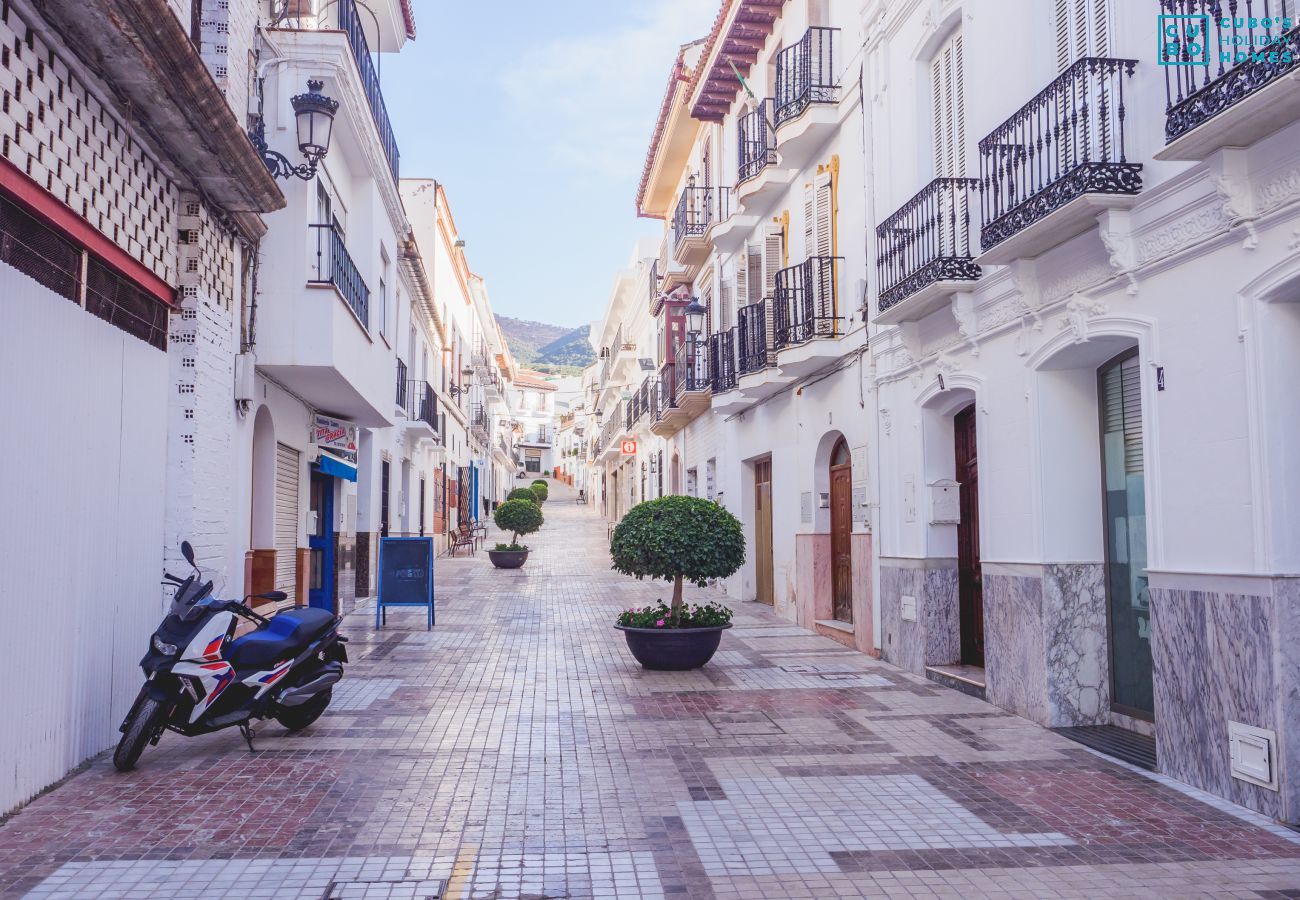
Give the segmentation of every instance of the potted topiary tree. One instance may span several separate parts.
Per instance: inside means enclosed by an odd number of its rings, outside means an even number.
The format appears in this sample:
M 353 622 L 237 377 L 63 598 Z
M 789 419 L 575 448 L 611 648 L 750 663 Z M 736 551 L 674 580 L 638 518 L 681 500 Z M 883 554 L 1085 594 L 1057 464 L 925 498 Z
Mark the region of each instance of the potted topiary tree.
M 496 568 L 513 569 L 522 567 L 528 558 L 529 548 L 518 543 L 519 536 L 537 532 L 543 524 L 544 518 L 541 510 L 535 502 L 525 498 L 509 499 L 493 512 L 494 521 L 499 529 L 513 533 L 511 544 L 498 543 L 495 548 L 488 551 L 490 560 Z
M 512 489 L 507 496 L 507 500 L 517 500 L 521 499 L 537 504 L 537 494 L 530 487 Z
M 704 587 L 709 579 L 728 577 L 737 571 L 745 560 L 745 544 L 740 522 L 720 504 L 700 498 L 684 496 L 667 496 L 641 503 L 626 514 L 614 531 L 610 547 L 614 570 L 641 579 L 647 577 L 673 582 L 672 604 L 624 610 L 615 627 L 623 632 L 631 653 L 644 668 L 676 671 L 701 667 L 707 663 L 719 646 L 722 631 L 730 627 L 731 610 L 718 602 L 687 607 L 682 600 L 685 580 Z
M 539 505 L 544 503 L 549 498 L 549 487 L 547 482 L 541 480 L 537 480 L 530 485 L 530 489 L 536 494 Z

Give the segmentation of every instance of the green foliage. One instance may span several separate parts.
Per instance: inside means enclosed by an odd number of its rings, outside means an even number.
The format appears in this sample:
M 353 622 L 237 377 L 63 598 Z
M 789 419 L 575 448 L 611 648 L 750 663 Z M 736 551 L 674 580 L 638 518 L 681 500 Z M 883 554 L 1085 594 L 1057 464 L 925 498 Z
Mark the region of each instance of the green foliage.
M 719 504 L 702 498 L 682 496 L 666 496 L 639 504 L 627 513 L 615 529 L 610 550 L 615 570 L 634 577 L 673 580 L 681 578 L 703 587 L 709 579 L 729 577 L 739 569 L 745 558 L 745 545 L 740 521 Z
M 529 549 L 527 546 L 516 543 L 509 544 L 501 543 L 496 543 L 493 549 L 498 552 L 525 552 Z
M 532 500 L 520 498 L 521 499 L 509 499 L 494 511 L 493 518 L 497 527 L 504 531 L 512 532 L 512 543 L 517 545 L 519 536 L 537 532 L 545 521 L 540 507 Z
M 670 608 L 661 601 L 657 606 L 626 610 L 619 615 L 618 624 L 628 627 L 643 628 L 697 628 L 721 626 L 730 622 L 733 614 L 731 609 L 719 603 L 711 602 L 703 605 L 683 606 L 675 618 Z
M 507 501 L 516 500 L 524 500 L 537 504 L 537 494 L 530 488 L 525 487 L 511 490 L 507 496 Z
M 529 489 L 537 496 L 537 501 L 539 505 L 545 502 L 549 496 L 549 485 L 544 481 L 534 481 Z

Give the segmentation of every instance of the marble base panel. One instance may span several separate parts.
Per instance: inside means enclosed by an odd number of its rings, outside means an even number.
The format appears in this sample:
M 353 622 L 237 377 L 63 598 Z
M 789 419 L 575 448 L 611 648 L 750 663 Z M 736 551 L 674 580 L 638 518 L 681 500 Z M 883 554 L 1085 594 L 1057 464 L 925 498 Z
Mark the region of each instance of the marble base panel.
M 997 706 L 1041 724 L 1048 721 L 1045 637 L 1047 629 L 1043 613 L 1043 582 L 1041 578 L 1007 574 L 995 574 L 986 570 L 983 575 L 983 597 L 985 657 L 986 699 Z
M 833 584 L 831 538 L 829 534 L 811 533 L 795 535 L 794 602 L 796 620 L 801 626 L 827 634 L 834 639 L 863 652 L 873 652 L 871 592 L 871 536 L 867 534 L 852 534 L 850 539 L 853 630 L 851 635 L 827 630 L 817 626 L 815 622 L 833 619 Z
M 1300 738 L 1297 719 L 1295 670 L 1283 661 L 1296 644 L 1295 619 L 1294 596 L 1288 597 L 1289 584 L 1275 594 L 1270 584 L 1266 594 L 1216 592 L 1204 575 L 1206 590 L 1193 589 L 1184 581 L 1180 586 L 1161 586 L 1156 575 L 1151 588 L 1153 653 L 1158 765 L 1162 773 L 1266 814 L 1295 821 L 1297 809 L 1284 807 L 1284 792 L 1271 790 L 1232 777 L 1227 725 L 1230 720 L 1276 732 L 1283 749 Z M 1281 780 L 1288 794 L 1300 772 L 1283 757 Z
M 883 658 L 915 674 L 924 674 L 925 666 L 951 664 L 960 661 L 960 640 L 958 621 L 958 586 L 955 560 L 946 558 L 914 559 L 900 558 L 882 559 L 880 568 L 882 636 L 881 651 Z M 916 621 L 902 620 L 902 596 L 910 596 L 916 599 Z
M 1098 563 L 1049 564 L 1043 567 L 1042 596 L 1045 631 L 1045 672 L 1047 680 L 1047 725 L 1055 727 L 1107 724 L 1110 720 L 1109 633 L 1104 565 Z

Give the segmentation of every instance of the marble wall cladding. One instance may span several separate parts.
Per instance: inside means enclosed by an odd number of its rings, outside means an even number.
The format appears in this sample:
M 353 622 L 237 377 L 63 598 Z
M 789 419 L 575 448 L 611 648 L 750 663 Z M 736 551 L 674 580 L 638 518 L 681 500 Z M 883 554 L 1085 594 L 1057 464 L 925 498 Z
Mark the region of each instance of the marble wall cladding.
M 986 567 L 983 576 L 986 694 L 988 701 L 1002 708 L 1041 724 L 1047 724 L 1048 716 L 1045 629 L 1043 610 L 1043 583 L 1040 578 L 1008 574 L 991 574 Z
M 1273 597 L 1154 587 L 1151 592 L 1157 751 L 1159 769 L 1165 774 L 1271 816 L 1282 815 L 1281 794 L 1231 777 L 1227 725 L 1229 720 L 1278 731 L 1275 699 L 1274 648 L 1275 611 Z
M 873 634 L 872 559 L 872 539 L 870 534 L 854 533 L 851 538 L 853 607 L 856 648 L 864 652 L 871 652 L 874 646 Z
M 929 560 L 907 560 L 900 564 L 881 560 L 881 611 L 882 629 L 881 642 L 883 658 L 909 671 L 922 674 L 926 665 L 954 663 L 960 656 L 958 627 L 957 574 L 952 559 Z M 902 620 L 901 603 L 903 595 L 916 599 L 916 621 Z
M 794 596 L 796 620 L 801 626 L 812 629 L 815 620 L 832 618 L 831 612 L 832 600 L 830 534 L 795 534 L 795 573 Z
M 1103 724 L 1109 721 L 1110 694 L 1107 603 L 1104 566 L 1098 563 L 1048 565 L 1043 567 L 1042 597 L 1045 655 L 1047 725 L 1052 727 Z
M 1276 630 L 1277 666 L 1275 682 L 1277 709 L 1276 715 L 1282 735 L 1281 760 L 1281 801 L 1283 809 L 1282 818 L 1293 825 L 1300 824 L 1300 578 L 1279 578 L 1274 581 L 1273 593 L 1276 609 Z

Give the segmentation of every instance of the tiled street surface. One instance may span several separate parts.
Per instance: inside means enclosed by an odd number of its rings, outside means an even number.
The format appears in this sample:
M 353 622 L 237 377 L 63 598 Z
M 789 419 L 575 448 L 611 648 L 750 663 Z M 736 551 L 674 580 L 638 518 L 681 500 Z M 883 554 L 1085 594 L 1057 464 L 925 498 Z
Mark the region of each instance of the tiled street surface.
M 754 604 L 736 604 L 737 620 L 711 666 L 688 674 L 649 673 L 635 665 L 611 624 L 617 609 L 666 595 L 664 585 L 621 578 L 609 570 L 603 519 L 555 487 L 532 558 L 521 572 L 493 571 L 484 557 L 438 561 L 438 626 L 424 632 L 422 612 L 390 611 L 388 628 L 376 633 L 365 610 L 346 621 L 353 661 L 326 717 L 296 737 L 265 723 L 252 756 L 235 730 L 190 741 L 168 734 L 132 774 L 118 775 L 104 757 L 0 826 L 0 892 L 3 896 L 411 898 L 432 897 L 1092 897 L 1221 895 L 1266 898 L 1300 895 L 1300 839 L 1285 829 L 1102 759 L 1026 721 L 805 632 Z

